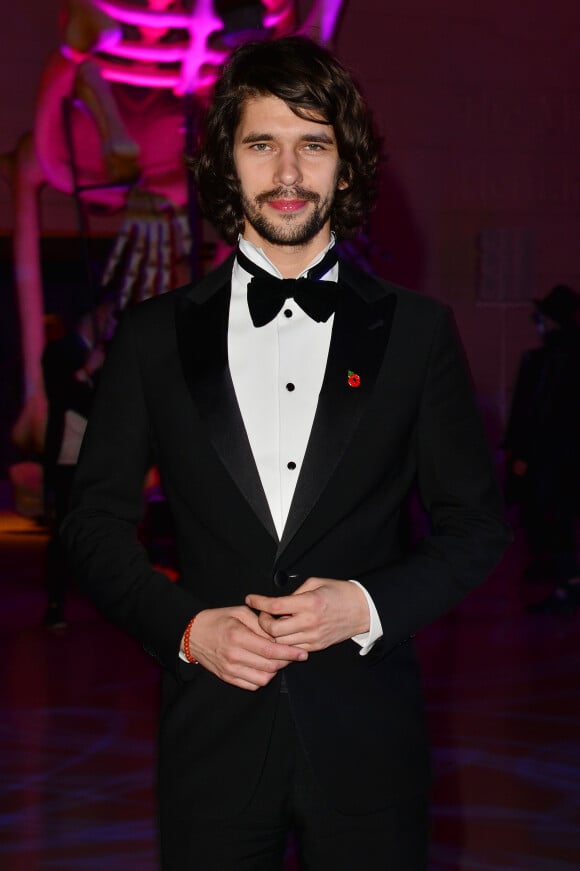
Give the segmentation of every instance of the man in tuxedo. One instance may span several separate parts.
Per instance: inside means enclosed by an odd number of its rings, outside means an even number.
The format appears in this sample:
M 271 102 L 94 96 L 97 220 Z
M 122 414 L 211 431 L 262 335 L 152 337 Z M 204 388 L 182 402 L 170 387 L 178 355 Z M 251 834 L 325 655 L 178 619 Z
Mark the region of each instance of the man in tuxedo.
M 137 306 L 125 315 L 110 351 L 81 453 L 72 507 L 63 530 L 81 583 L 107 616 L 130 632 L 163 666 L 158 782 L 163 868 L 167 871 L 268 871 L 281 868 L 287 832 L 294 829 L 304 867 L 318 871 L 365 868 L 408 870 L 426 868 L 429 764 L 413 635 L 482 582 L 508 541 L 494 477 L 457 336 L 445 306 L 358 271 L 335 257 L 335 238 L 352 234 L 365 218 L 374 197 L 378 147 L 368 110 L 350 76 L 330 53 L 304 38 L 292 37 L 237 48 L 217 85 L 203 145 L 193 165 L 203 208 L 237 250 L 202 281 Z M 135 536 L 143 475 L 156 464 L 175 520 L 181 575 L 175 585 L 153 570 Z M 403 507 L 416 481 L 433 529 L 411 552 L 401 533 Z

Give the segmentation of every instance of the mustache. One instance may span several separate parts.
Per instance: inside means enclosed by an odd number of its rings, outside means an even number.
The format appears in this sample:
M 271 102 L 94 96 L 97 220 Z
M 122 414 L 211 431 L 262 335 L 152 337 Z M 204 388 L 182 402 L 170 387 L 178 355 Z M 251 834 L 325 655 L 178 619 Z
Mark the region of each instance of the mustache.
M 256 196 L 255 201 L 258 205 L 262 205 L 268 201 L 280 199 L 297 200 L 309 201 L 315 203 L 319 203 L 320 197 L 317 193 L 305 189 L 299 186 L 297 186 L 291 189 L 280 187 L 274 190 L 262 193 Z

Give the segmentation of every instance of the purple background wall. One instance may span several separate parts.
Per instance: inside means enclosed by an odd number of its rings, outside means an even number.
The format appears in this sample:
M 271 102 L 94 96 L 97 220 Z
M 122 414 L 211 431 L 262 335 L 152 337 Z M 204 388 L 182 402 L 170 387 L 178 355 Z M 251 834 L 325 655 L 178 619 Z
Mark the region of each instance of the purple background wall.
M 346 0 L 336 42 L 337 54 L 354 71 L 374 110 L 390 156 L 381 187 L 381 199 L 372 223 L 373 236 L 386 257 L 376 256 L 374 265 L 384 276 L 445 300 L 454 307 L 493 440 L 500 435 L 521 350 L 535 342 L 528 300 L 546 293 L 553 284 L 564 281 L 580 289 L 580 191 L 578 167 L 580 136 L 580 66 L 578 59 L 580 4 L 575 0 L 489 0 L 484 4 L 469 0 Z M 32 125 L 36 88 L 44 61 L 57 44 L 57 1 L 29 0 L 3 21 L 0 76 L 3 116 L 0 128 L 0 151 L 10 150 L 20 134 Z M 74 233 L 74 207 L 67 198 L 47 189 L 42 197 L 45 234 Z M 9 235 L 12 222 L 8 187 L 0 181 L 0 235 Z M 111 223 L 95 222 L 96 231 L 111 230 Z

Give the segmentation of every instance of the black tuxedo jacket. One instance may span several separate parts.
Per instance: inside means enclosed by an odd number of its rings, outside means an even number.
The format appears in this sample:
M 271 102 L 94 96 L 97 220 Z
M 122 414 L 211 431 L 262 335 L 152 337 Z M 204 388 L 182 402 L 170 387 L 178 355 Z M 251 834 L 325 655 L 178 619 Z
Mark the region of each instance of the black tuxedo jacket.
M 199 666 L 185 664 L 177 658 L 181 636 L 191 616 L 203 608 L 242 604 L 247 593 L 288 594 L 309 576 L 356 579 L 363 583 L 375 601 L 385 634 L 366 657 L 350 639 L 285 669 L 291 707 L 306 751 L 333 804 L 343 812 L 367 812 L 427 790 L 429 770 L 417 666 L 411 640 L 416 631 L 446 611 L 486 577 L 508 540 L 492 469 L 464 360 L 448 310 L 438 303 L 340 265 L 341 287 L 326 371 L 308 446 L 282 540 L 278 540 L 236 401 L 227 361 L 227 330 L 232 262 L 231 258 L 196 286 L 183 288 L 137 306 L 125 315 L 108 357 L 80 457 L 72 510 L 63 529 L 79 580 L 106 616 L 134 635 L 163 666 L 159 766 L 161 810 L 171 815 L 232 813 L 247 802 L 259 776 L 279 695 L 280 676 L 255 693 L 234 688 Z M 174 584 L 152 569 L 136 535 L 144 473 L 153 462 L 158 465 L 176 525 L 182 577 Z M 400 517 L 403 504 L 415 480 L 431 519 L 432 531 L 411 553 L 402 545 Z M 360 375 L 360 387 L 348 386 L 348 371 Z

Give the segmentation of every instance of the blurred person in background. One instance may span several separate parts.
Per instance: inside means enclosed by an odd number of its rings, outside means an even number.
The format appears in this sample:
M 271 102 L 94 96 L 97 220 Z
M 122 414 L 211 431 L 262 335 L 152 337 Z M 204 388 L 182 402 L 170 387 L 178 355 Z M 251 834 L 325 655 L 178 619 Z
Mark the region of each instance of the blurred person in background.
M 532 560 L 525 573 L 526 580 L 554 583 L 556 588 L 550 595 L 528 606 L 530 613 L 573 614 L 580 603 L 580 570 L 577 557 L 576 520 L 580 503 L 580 294 L 568 286 L 558 284 L 542 299 L 534 300 L 534 319 L 543 345 L 525 353 L 520 364 L 504 444 L 507 455 L 507 500 L 518 505 Z
M 62 335 L 48 341 L 42 357 L 42 368 L 48 410 L 43 462 L 45 512 L 49 526 L 49 540 L 46 557 L 46 581 L 47 603 L 44 621 L 49 630 L 59 632 L 66 628 L 64 608 L 69 575 L 68 561 L 58 531 L 67 512 L 73 476 L 93 399 L 99 374 L 104 361 L 106 344 L 112 337 L 116 322 L 114 315 L 117 302 L 112 296 L 104 295 L 96 306 L 77 313 L 71 328 Z

